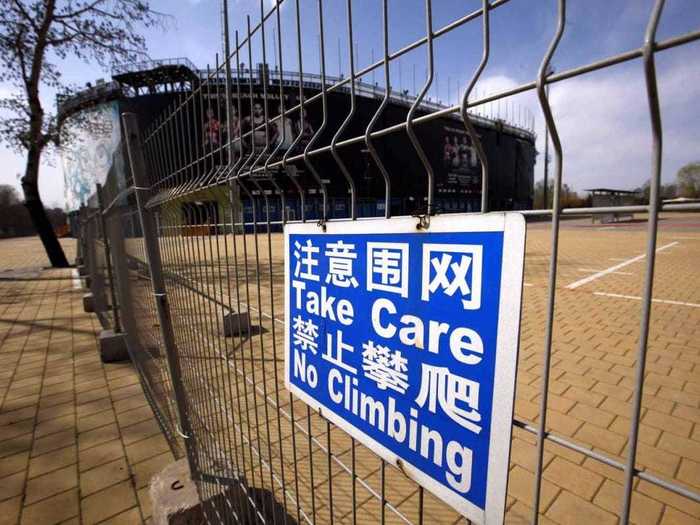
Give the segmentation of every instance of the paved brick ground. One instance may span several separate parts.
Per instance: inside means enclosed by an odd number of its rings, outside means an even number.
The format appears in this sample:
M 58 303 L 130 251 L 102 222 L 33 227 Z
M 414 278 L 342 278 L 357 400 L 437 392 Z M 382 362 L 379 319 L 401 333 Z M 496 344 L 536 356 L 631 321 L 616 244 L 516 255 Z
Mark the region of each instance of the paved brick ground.
M 20 237 L 22 238 L 0 239 L 0 270 L 35 268 L 41 268 L 49 266 L 49 261 L 38 238 L 36 237 Z M 76 243 L 74 239 L 59 239 L 60 242 L 69 261 L 73 261 L 75 257 Z
M 129 524 L 147 522 L 151 513 L 147 487 L 150 477 L 173 459 L 144 396 L 136 373 L 130 364 L 101 364 L 96 348 L 96 334 L 100 328 L 95 316 L 82 312 L 81 291 L 73 287 L 71 270 L 45 270 L 40 272 L 14 273 L 27 279 L 19 281 L 0 280 L 0 466 L 0 524 L 97 523 Z M 37 239 L 0 240 L 0 267 L 44 266 L 47 262 Z M 74 243 L 69 241 L 64 243 L 71 258 L 74 252 Z
M 627 452 L 638 338 L 645 258 L 646 221 L 611 226 L 592 225 L 590 220 L 563 222 L 561 235 L 555 325 L 547 419 L 550 431 L 624 463 Z M 700 485 L 700 336 L 700 219 L 699 215 L 665 214 L 660 227 L 653 298 L 660 300 L 653 305 L 639 440 L 637 467 L 698 492 Z M 542 517 L 558 523 L 617 523 L 623 477 L 620 471 L 555 444 L 546 443 Z M 548 224 L 534 224 L 528 226 L 524 303 L 516 398 L 516 417 L 531 422 L 539 421 L 547 282 L 551 232 Z M 635 484 L 631 520 L 635 523 L 665 524 L 700 523 L 700 505 L 644 481 Z M 536 440 L 532 434 L 515 428 L 509 484 L 509 517 L 514 523 L 529 521 Z M 599 272 L 618 265 L 624 265 L 602 276 Z M 573 283 L 596 276 L 578 286 Z
M 54 517 L 76 517 L 81 509 L 83 521 L 103 519 L 128 509 L 137 521 L 148 515 L 147 507 L 136 507 L 137 498 L 143 502 L 145 479 L 170 457 L 129 366 L 101 367 L 94 347 L 95 319 L 82 313 L 79 293 L 70 292 L 70 281 L 0 282 L 2 358 L 12 366 L 0 372 L 0 393 L 4 394 L 0 431 L 0 518 L 13 520 L 23 505 L 22 518 L 29 523 L 48 500 Z M 603 227 L 583 221 L 564 221 L 561 235 L 554 339 L 547 418 L 549 431 L 622 462 L 627 453 L 644 261 L 645 222 Z M 700 486 L 700 216 L 664 214 L 658 242 L 659 250 L 638 454 L 638 467 L 697 492 Z M 550 441 L 546 442 L 541 507 L 541 523 L 616 523 L 621 500 L 622 472 Z M 528 226 L 524 303 L 516 400 L 516 417 L 530 423 L 538 422 L 545 320 L 546 289 L 551 237 L 547 223 Z M 700 523 L 700 504 L 647 482 L 636 482 L 631 518 L 634 523 L 671 525 Z M 530 523 L 534 474 L 535 436 L 516 427 L 513 436 L 506 522 Z M 416 506 L 416 488 L 394 469 L 387 470 L 390 501 L 401 509 Z M 426 494 L 426 511 L 433 521 L 456 523 L 460 519 Z M 366 480 L 377 488 L 376 457 L 358 446 L 358 468 L 367 466 Z M 333 489 L 337 522 L 347 521 L 349 514 L 341 513 L 350 500 L 340 479 Z M 347 460 L 347 437 L 334 431 L 333 454 Z M 50 454 L 49 467 L 31 467 L 31 460 Z M 114 488 L 107 498 L 99 481 L 106 478 Z M 55 448 L 45 449 L 40 445 L 53 439 L 62 440 Z M 39 258 L 40 249 L 23 246 L 28 255 Z M 58 509 L 73 506 L 73 515 L 58 516 Z M 82 459 L 81 454 L 90 450 L 99 457 Z M 325 493 L 322 480 L 316 480 L 319 496 Z M 372 499 L 358 513 L 359 517 L 370 508 Z M 32 482 L 47 476 L 43 486 Z M 31 499 L 38 492 L 47 500 Z M 43 399 L 57 398 L 52 406 Z

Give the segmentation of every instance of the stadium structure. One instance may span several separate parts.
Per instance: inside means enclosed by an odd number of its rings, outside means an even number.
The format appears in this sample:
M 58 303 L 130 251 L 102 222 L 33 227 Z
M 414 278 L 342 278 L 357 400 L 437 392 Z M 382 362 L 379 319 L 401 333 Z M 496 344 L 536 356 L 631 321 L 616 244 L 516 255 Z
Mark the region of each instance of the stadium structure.
M 324 131 L 314 140 L 314 147 L 328 145 L 350 111 L 350 88 L 346 85 L 328 92 L 325 114 L 318 94 L 322 88 L 320 75 L 272 70 L 266 65 L 233 71 L 230 87 L 231 99 L 227 105 L 225 78 L 196 68 L 188 59 L 167 59 L 115 67 L 109 83 L 101 79 L 79 92 L 58 98 L 58 112 L 67 118 L 71 132 L 63 145 L 62 158 L 68 207 L 73 210 L 88 202 L 94 193 L 96 183 L 124 186 L 128 177 L 119 116 L 124 112 L 136 113 L 143 134 L 165 109 L 180 104 L 196 91 L 200 99 L 189 104 L 186 117 L 178 123 L 178 132 L 189 135 L 188 143 L 198 151 L 178 152 L 206 163 L 196 168 L 209 170 L 228 163 L 228 151 L 235 155 L 262 149 L 265 143 L 277 147 L 277 158 L 299 156 L 321 125 Z M 481 169 L 479 160 L 459 114 L 446 111 L 447 106 L 426 99 L 418 108 L 416 117 L 440 110 L 441 116 L 414 127 L 434 173 L 436 213 L 479 211 L 481 199 Z M 489 162 L 489 210 L 531 209 L 536 154 L 535 137 L 529 116 L 519 119 L 528 125 L 510 123 L 509 119 L 470 113 Z M 425 169 L 404 130 L 380 136 L 373 142 L 391 181 L 391 215 L 410 215 L 424 211 L 427 191 Z M 337 150 L 355 182 L 358 216 L 381 216 L 385 214 L 385 179 L 362 140 Z M 301 200 L 290 197 L 298 187 L 306 188 L 305 218 L 319 218 L 322 212 L 321 192 L 302 158 L 265 172 L 266 179 L 274 178 L 274 191 L 291 194 L 285 201 L 285 217 L 290 221 L 301 217 Z M 349 198 L 348 183 L 331 152 L 314 156 L 313 163 L 327 192 L 327 217 L 348 217 Z M 385 96 L 384 87 L 355 81 L 355 111 L 341 138 L 361 136 Z M 383 129 L 404 121 L 415 98 L 406 91 L 392 91 L 375 129 Z M 182 202 L 184 222 L 201 221 L 201 214 L 187 212 L 188 207 L 202 205 L 201 196 L 194 195 Z M 304 100 L 303 116 L 299 110 L 288 112 L 281 130 L 281 119 L 274 121 L 281 108 L 280 91 L 284 92 L 284 108 L 292 108 Z M 282 205 L 269 204 L 273 221 L 282 219 Z M 265 122 L 265 113 L 271 122 L 266 131 L 247 132 Z M 243 205 L 244 220 L 251 220 L 254 207 Z M 240 149 L 227 147 L 242 135 Z M 326 87 L 342 79 L 326 76 Z

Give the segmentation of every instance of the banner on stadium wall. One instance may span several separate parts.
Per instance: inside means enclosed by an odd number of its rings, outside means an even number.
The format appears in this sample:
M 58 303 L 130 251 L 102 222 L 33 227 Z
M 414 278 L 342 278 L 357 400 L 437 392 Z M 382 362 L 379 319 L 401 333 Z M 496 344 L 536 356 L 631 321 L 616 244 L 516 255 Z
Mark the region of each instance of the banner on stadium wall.
M 63 139 L 60 151 L 64 178 L 64 190 L 67 210 L 75 210 L 87 202 L 88 198 L 95 193 L 96 183 L 104 184 L 110 170 L 116 161 L 115 157 L 120 155 L 119 145 L 121 136 L 120 130 L 118 102 L 111 102 L 81 111 L 70 118 L 65 125 L 65 139 Z
M 325 231 L 311 222 L 285 225 L 285 383 L 289 390 L 317 411 L 475 523 L 501 523 L 505 505 L 519 331 L 525 235 L 525 218 L 512 212 L 477 215 L 431 216 L 428 230 L 418 230 L 416 218 L 328 222 Z

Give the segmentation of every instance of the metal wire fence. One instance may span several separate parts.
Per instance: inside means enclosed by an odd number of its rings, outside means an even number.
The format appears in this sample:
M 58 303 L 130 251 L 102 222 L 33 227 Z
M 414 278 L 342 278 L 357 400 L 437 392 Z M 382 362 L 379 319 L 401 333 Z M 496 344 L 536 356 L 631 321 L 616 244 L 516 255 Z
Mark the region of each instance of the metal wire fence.
M 178 431 L 178 421 L 173 399 L 171 377 L 168 371 L 162 342 L 159 335 L 150 275 L 147 264 L 138 213 L 134 199 L 118 199 L 106 204 L 105 198 L 115 193 L 98 185 L 91 205 L 80 209 L 78 222 L 79 256 L 78 261 L 86 279 L 89 293 L 85 306 L 97 315 L 103 328 L 111 333 L 125 335 L 130 358 L 139 371 L 145 393 L 175 456 L 180 457 L 183 453 Z M 108 359 L 113 359 L 119 354 L 112 354 Z
M 129 334 L 130 349 L 170 440 L 186 453 L 209 523 L 459 522 L 461 517 L 406 476 L 396 465 L 390 465 L 288 393 L 284 387 L 284 260 L 282 226 L 291 222 L 317 221 L 320 232 L 327 221 L 384 220 L 396 209 L 392 192 L 407 174 L 390 173 L 381 145 L 383 138 L 400 135 L 407 139 L 413 154 L 411 177 L 424 181 L 424 189 L 412 211 L 425 229 L 442 206 L 435 190 L 435 169 L 425 151 L 424 126 L 437 119 L 450 118 L 463 127 L 475 149 L 481 173 L 480 213 L 489 212 L 490 158 L 483 146 L 477 127 L 485 122 L 474 113 L 482 105 L 531 90 L 536 93 L 554 149 L 553 208 L 522 210 L 528 218 L 549 218 L 551 236 L 540 272 L 547 275 L 544 312 L 543 340 L 536 353 L 538 380 L 538 414 L 530 420 L 516 416 L 512 425 L 533 437 L 531 520 L 535 524 L 544 510 L 543 478 L 548 446 L 555 446 L 619 472 L 619 522 L 628 523 L 636 484 L 640 479 L 697 505 L 699 492 L 639 464 L 638 449 L 660 212 L 700 210 L 700 204 L 660 204 L 661 153 L 663 140 L 655 66 L 656 53 L 700 39 L 698 31 L 658 42 L 655 36 L 665 1 L 655 1 L 642 47 L 573 69 L 550 74 L 549 66 L 566 29 L 566 0 L 557 0 L 557 25 L 535 80 L 479 99 L 473 90 L 490 58 L 490 15 L 496 9 L 507 9 L 508 0 L 483 1 L 480 9 L 464 14 L 441 28 L 433 28 L 431 0 L 425 2 L 425 35 L 396 52 L 389 49 L 390 16 L 387 0 L 382 0 L 383 58 L 359 71 L 355 67 L 352 2 L 346 0 L 349 77 L 328 79 L 326 71 L 323 1 L 315 3 L 320 71 L 313 85 L 303 83 L 302 17 L 299 0 L 293 1 L 293 27 L 283 27 L 280 1 L 267 11 L 261 0 L 257 22 L 229 45 L 228 10 L 223 6 L 224 60 L 178 99 L 144 130 L 134 115 L 124 114 L 123 123 L 133 180 L 124 189 L 107 192 L 99 212 L 83 223 L 83 247 L 90 261 L 94 284 L 106 298 L 100 309 Z M 608 453 L 562 431 L 549 420 L 561 219 L 573 215 L 588 216 L 615 212 L 642 213 L 647 221 L 644 279 L 638 323 L 631 397 L 627 408 L 628 440 L 624 453 Z M 611 208 L 562 208 L 561 199 L 564 154 L 545 86 L 642 58 L 652 131 L 650 203 Z M 482 59 L 465 87 L 460 105 L 438 108 L 424 100 L 434 80 L 435 41 L 465 24 L 479 23 L 483 34 Z M 428 75 L 419 93 L 405 104 L 402 121 L 390 123 L 383 117 L 393 98 L 389 65 L 416 48 L 425 50 Z M 283 71 L 282 32 L 294 35 L 298 80 L 242 67 L 242 62 L 253 63 L 253 45 L 258 45 L 262 65 L 273 55 Z M 383 206 L 373 213 L 363 213 L 362 179 L 352 159 L 364 158 L 381 174 Z M 384 86 L 358 93 L 359 79 L 375 70 L 384 70 Z M 349 102 L 346 114 L 330 116 L 328 97 L 341 91 Z M 371 114 L 357 114 L 359 96 L 373 96 L 377 102 Z M 315 131 L 304 125 L 310 111 L 322 117 Z M 278 36 L 275 49 L 268 50 L 265 33 L 273 29 Z M 332 174 L 320 169 L 323 159 L 334 163 Z M 349 136 L 348 130 L 360 122 L 364 133 Z M 299 91 L 291 104 L 290 89 Z

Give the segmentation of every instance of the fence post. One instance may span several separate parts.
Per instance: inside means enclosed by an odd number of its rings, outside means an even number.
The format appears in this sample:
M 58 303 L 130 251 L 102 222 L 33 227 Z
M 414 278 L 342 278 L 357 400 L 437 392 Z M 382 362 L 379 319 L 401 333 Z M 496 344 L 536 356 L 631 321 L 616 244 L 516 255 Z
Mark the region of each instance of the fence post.
M 176 348 L 168 299 L 162 272 L 160 252 L 156 227 L 153 213 L 145 207 L 146 197 L 150 191 L 146 175 L 146 168 L 136 116 L 131 113 L 123 113 L 122 118 L 123 127 L 126 138 L 126 147 L 132 175 L 139 217 L 141 223 L 147 259 L 160 326 L 161 335 L 165 351 L 181 427 L 181 431 L 188 457 L 191 476 L 195 477 L 197 461 L 193 448 L 192 432 L 182 380 L 178 353 Z
M 119 310 L 119 306 L 115 290 L 113 269 L 112 266 L 110 241 L 107 234 L 106 221 L 104 214 L 104 204 L 102 192 L 102 185 L 97 183 L 96 188 L 98 207 L 100 231 L 104 245 L 105 255 L 105 261 L 107 273 L 107 277 L 109 285 L 111 308 L 113 316 L 113 329 L 115 333 L 121 332 L 121 327 Z
M 84 216 L 82 229 L 83 235 L 83 245 L 84 249 L 83 258 L 83 270 L 82 277 L 84 278 L 86 291 L 83 295 L 83 308 L 86 313 L 94 313 L 98 311 L 94 292 L 95 286 L 95 262 L 96 254 L 94 242 L 94 234 L 91 223 L 92 219 L 89 208 L 85 207 L 82 210 Z

